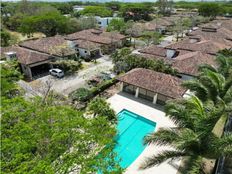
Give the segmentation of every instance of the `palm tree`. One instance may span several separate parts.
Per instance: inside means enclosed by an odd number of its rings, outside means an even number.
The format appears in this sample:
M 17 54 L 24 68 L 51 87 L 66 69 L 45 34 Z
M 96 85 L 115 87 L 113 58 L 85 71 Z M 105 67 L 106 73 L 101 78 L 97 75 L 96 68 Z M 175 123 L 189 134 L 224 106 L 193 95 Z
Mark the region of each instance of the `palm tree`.
M 175 150 L 167 150 L 146 159 L 144 163 L 141 165 L 141 169 L 149 168 L 153 166 L 158 165 L 165 161 L 169 159 L 175 159 L 186 156 L 187 160 L 184 168 L 180 169 L 180 172 L 184 173 L 195 174 L 204 173 L 204 167 L 203 163 L 202 163 L 204 159 L 215 159 L 222 155 L 231 155 L 232 149 L 231 145 L 232 141 L 232 135 L 227 135 L 222 138 L 216 137 L 211 131 L 217 118 L 220 113 L 222 108 L 216 108 L 211 105 L 205 106 L 197 97 L 193 96 L 188 100 L 184 99 L 170 102 L 166 105 L 166 114 L 176 123 L 177 127 L 173 128 L 165 129 L 161 129 L 154 133 L 152 133 L 145 137 L 145 144 L 153 144 L 169 146 Z
M 216 104 L 223 101 L 227 104 L 231 104 L 232 98 L 232 57 L 219 56 L 215 59 L 218 63 L 218 68 L 216 68 L 210 65 L 204 65 L 199 68 L 200 72 L 200 73 L 199 77 L 193 80 L 187 81 L 183 83 L 184 86 L 192 91 L 194 91 L 196 96 L 200 98 L 203 102 L 210 100 L 214 102 L 214 104 Z
M 221 136 L 223 132 L 224 126 L 229 116 L 229 114 L 228 113 L 232 111 L 232 57 L 226 57 L 221 55 L 216 58 L 217 61 L 219 66 L 216 68 L 212 66 L 208 65 L 204 65 L 199 68 L 200 69 L 200 73 L 199 77 L 193 80 L 184 82 L 184 86 L 194 92 L 197 97 L 204 102 L 214 101 L 213 102 L 215 106 L 220 106 L 224 108 L 225 108 L 214 127 L 213 131 L 217 136 Z

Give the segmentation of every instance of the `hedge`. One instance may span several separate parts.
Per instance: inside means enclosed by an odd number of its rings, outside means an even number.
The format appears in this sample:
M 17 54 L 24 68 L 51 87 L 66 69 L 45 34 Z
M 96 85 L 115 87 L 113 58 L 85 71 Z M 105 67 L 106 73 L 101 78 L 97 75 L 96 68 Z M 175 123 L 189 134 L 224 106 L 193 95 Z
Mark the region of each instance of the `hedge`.
M 98 85 L 97 86 L 90 89 L 84 88 L 80 88 L 73 92 L 69 94 L 69 97 L 74 101 L 86 102 L 88 101 L 105 90 L 106 89 L 113 85 L 117 82 L 117 79 L 113 78 L 115 79 L 107 80 L 106 80 L 102 82 Z

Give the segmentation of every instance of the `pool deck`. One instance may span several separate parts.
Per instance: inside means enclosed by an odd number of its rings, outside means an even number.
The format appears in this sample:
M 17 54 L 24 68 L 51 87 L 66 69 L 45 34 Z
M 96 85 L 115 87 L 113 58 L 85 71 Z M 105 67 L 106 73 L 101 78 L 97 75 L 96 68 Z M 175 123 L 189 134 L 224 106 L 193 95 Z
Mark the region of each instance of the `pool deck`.
M 145 100 L 135 98 L 131 95 L 120 92 L 120 93 L 116 94 L 108 99 L 108 101 L 111 105 L 111 106 L 118 114 L 121 110 L 126 109 L 140 115 L 152 121 L 157 123 L 156 125 L 156 129 L 154 130 L 157 130 L 162 127 L 173 127 L 175 126 L 173 122 L 167 117 L 166 117 L 162 107 L 153 104 L 145 101 Z M 170 147 L 158 146 L 150 145 L 145 148 L 145 149 L 137 159 L 126 169 L 125 174 L 176 174 L 178 169 L 178 167 L 180 164 L 180 160 L 167 161 L 161 164 L 162 165 L 155 166 L 149 169 L 143 170 L 139 170 L 138 168 L 141 164 L 144 161 L 145 157 L 149 157 L 157 154 L 163 150 L 168 149 L 172 150 L 171 149 Z

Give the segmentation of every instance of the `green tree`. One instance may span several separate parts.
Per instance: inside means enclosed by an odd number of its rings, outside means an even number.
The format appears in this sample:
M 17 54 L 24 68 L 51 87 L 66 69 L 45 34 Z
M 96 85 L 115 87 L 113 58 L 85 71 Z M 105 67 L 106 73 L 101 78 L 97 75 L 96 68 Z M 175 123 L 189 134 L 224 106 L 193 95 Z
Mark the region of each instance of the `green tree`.
M 108 32 L 113 31 L 117 31 L 121 33 L 124 33 L 126 28 L 126 25 L 123 19 L 112 19 L 109 24 L 107 28 L 107 30 Z
M 1 29 L 0 33 L 1 31 L 1 46 L 3 47 L 11 45 L 10 44 L 11 37 L 10 33 L 2 29 Z
M 232 62 L 232 58 L 230 57 L 218 56 L 216 60 L 217 60 L 218 64 L 218 68 L 215 68 L 209 65 L 205 65 L 200 68 L 201 72 L 198 78 L 190 81 L 186 81 L 183 85 L 192 91 L 204 102 L 208 102 L 212 101 L 213 102 L 215 106 L 219 105 L 223 108 L 226 108 L 221 113 L 220 117 L 218 118 L 217 122 L 214 127 L 213 132 L 216 136 L 221 137 L 226 122 L 229 116 L 229 112 L 231 112 L 232 108 L 232 67 L 231 69 Z
M 103 17 L 108 17 L 113 15 L 112 11 L 104 7 L 100 6 L 86 6 L 88 7 L 84 7 L 86 8 L 80 12 L 82 15 L 98 16 Z
M 159 44 L 161 38 L 161 34 L 157 32 L 153 32 L 147 31 L 145 32 L 143 32 L 142 37 L 142 38 L 146 43 L 148 47 L 150 44 Z
M 127 4 L 121 7 L 123 8 L 120 9 L 121 15 L 124 19 L 126 21 L 132 20 L 135 21 L 144 20 L 148 21 L 151 20 L 150 14 L 153 10 L 151 6 L 147 4 L 139 4 L 133 3 L 135 4 L 131 3 L 133 4 Z
M 1 75 L 0 73 L 1 79 L 1 96 L 12 98 L 14 96 L 18 93 L 18 88 L 16 84 L 16 82 L 22 78 L 22 76 L 19 70 L 18 66 L 18 62 L 14 61 L 9 61 L 9 62 L 2 64 L 0 64 L 1 68 Z
M 197 96 L 203 101 L 205 102 L 209 100 L 213 101 L 215 105 L 221 101 L 222 100 L 226 103 L 230 103 L 232 99 L 227 99 L 230 95 L 232 83 L 232 67 L 231 69 L 232 63 L 232 57 L 218 56 L 216 59 L 218 63 L 218 68 L 216 68 L 210 65 L 205 65 L 200 67 L 200 72 L 201 72 L 198 78 L 190 81 L 186 81 L 183 85 L 192 91 L 194 91 Z
M 48 13 L 39 14 L 41 15 L 31 16 L 25 17 L 22 21 L 20 28 L 20 31 L 25 34 L 30 34 L 36 31 L 44 33 L 47 36 L 53 36 L 57 34 L 61 34 L 66 33 L 68 29 L 67 25 L 68 19 L 61 15 L 60 13 L 56 12 L 46 12 Z
M 163 61 L 146 58 L 143 58 L 142 56 L 134 54 L 130 54 L 131 52 L 131 50 L 127 48 L 122 48 L 124 49 L 118 50 L 113 54 L 111 56 L 112 60 L 114 64 L 114 71 L 119 74 L 120 73 L 126 72 L 134 68 L 143 68 L 150 69 L 155 71 L 162 72 L 174 75 L 176 74 L 176 71 L 168 64 L 167 64 Z
M 216 3 L 204 3 L 200 5 L 198 9 L 200 15 L 207 17 L 215 18 L 218 14 L 219 16 L 220 10 L 220 6 Z
M 107 103 L 105 99 L 98 97 L 94 99 L 89 103 L 88 107 L 88 111 L 93 114 L 94 114 L 94 117 L 98 116 L 102 116 L 106 117 L 109 121 L 111 121 L 115 122 L 117 120 L 116 115 L 113 109 L 111 109 L 109 103 Z
M 171 0 L 158 0 L 156 4 L 157 4 L 159 11 L 159 13 L 165 16 L 170 16 L 171 14 L 171 13 L 173 6 L 173 1 Z
M 198 98 L 193 96 L 192 98 L 186 100 L 182 100 L 168 103 L 166 107 L 166 114 L 176 123 L 177 127 L 167 129 L 163 128 L 154 133 L 152 133 L 145 138 L 145 144 L 152 144 L 169 146 L 173 148 L 173 150 L 166 150 L 158 154 L 148 158 L 141 167 L 142 169 L 149 168 L 155 165 L 158 165 L 165 161 L 169 159 L 177 159 L 183 156 L 186 160 L 185 165 L 178 170 L 182 173 L 204 173 L 205 169 L 204 161 L 208 159 L 215 159 L 223 155 L 230 155 L 232 150 L 230 145 L 232 142 L 232 135 L 226 135 L 222 138 L 216 137 L 211 131 L 213 127 L 212 121 L 220 114 L 220 108 L 208 107 L 208 105 L 205 109 L 205 106 Z

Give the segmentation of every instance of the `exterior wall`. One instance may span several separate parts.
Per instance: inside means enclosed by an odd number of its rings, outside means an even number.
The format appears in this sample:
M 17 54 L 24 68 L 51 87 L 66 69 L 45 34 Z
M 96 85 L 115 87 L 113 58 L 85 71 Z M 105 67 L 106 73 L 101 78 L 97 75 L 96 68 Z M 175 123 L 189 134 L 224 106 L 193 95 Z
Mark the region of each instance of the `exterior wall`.
M 175 50 L 167 49 L 167 56 L 168 58 L 172 58 L 174 55 L 176 51 Z
M 113 18 L 111 17 L 107 17 L 101 18 L 103 17 L 96 16 L 95 18 L 99 26 L 100 27 L 102 28 L 106 28 L 110 22 Z
M 78 48 L 79 54 L 80 56 L 86 58 L 90 56 L 90 52 L 87 50 L 82 48 Z
M 154 104 L 158 104 L 163 105 L 167 102 L 165 101 L 172 99 L 164 95 L 158 94 L 154 92 L 141 88 L 135 86 L 122 82 L 121 87 L 121 91 L 128 93 L 132 95 L 134 95 L 135 98 L 141 98 L 151 102 Z

